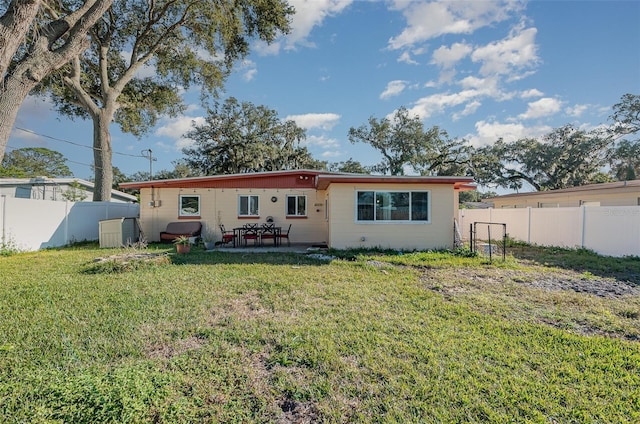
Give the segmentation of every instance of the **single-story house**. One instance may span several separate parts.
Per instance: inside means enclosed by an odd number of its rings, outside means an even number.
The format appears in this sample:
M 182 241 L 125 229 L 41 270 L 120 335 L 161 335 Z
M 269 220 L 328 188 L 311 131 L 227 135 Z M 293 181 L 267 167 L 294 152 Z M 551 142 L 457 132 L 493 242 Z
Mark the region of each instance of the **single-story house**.
M 493 203 L 494 208 L 524 208 L 528 207 L 537 208 L 591 206 L 635 206 L 640 205 L 640 180 L 593 184 L 563 189 L 526 193 L 517 193 L 494 197 L 484 200 Z
M 82 179 L 72 178 L 58 178 L 37 177 L 33 178 L 0 178 L 0 194 L 9 197 L 31 199 L 61 201 L 69 200 L 72 201 L 91 201 L 93 197 L 94 183 Z M 114 189 L 113 188 L 111 202 L 122 202 L 126 203 L 137 202 L 137 197 Z
M 415 249 L 450 248 L 454 245 L 454 223 L 458 209 L 458 191 L 475 189 L 472 177 L 384 176 L 326 172 L 313 170 L 288 170 L 280 171 L 223 175 L 179 179 L 121 183 L 120 187 L 140 190 L 140 218 L 143 231 L 148 241 L 156 241 L 169 223 L 182 220 L 201 220 L 205 228 L 204 233 L 215 234 L 216 241 L 221 239 L 219 224 L 231 229 L 247 223 L 263 223 L 269 220 L 285 230 L 291 225 L 290 241 L 295 243 L 326 244 L 332 248 L 377 247 L 411 250 Z

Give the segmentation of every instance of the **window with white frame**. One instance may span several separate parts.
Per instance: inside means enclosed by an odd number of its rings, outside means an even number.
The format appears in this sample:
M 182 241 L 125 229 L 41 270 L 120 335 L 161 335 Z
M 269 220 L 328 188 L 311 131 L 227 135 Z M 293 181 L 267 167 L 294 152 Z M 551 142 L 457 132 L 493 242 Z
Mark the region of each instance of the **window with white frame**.
M 179 195 L 179 216 L 184 217 L 196 216 L 200 216 L 200 195 Z
M 286 215 L 289 216 L 307 216 L 307 203 L 305 195 L 286 195 L 286 208 L 287 206 Z
M 356 221 L 363 221 L 386 222 L 392 221 L 419 222 L 428 222 L 430 219 L 430 193 L 427 191 L 358 191 L 356 197 Z
M 238 195 L 238 216 L 259 216 L 259 196 L 255 195 Z

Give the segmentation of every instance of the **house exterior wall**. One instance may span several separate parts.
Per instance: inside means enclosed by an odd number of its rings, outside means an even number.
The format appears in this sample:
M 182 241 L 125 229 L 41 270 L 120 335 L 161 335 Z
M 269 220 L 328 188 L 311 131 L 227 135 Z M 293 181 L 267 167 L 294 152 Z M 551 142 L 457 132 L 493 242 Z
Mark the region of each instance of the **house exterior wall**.
M 527 194 L 520 196 L 498 197 L 493 199 L 494 208 L 519 208 L 530 207 L 534 208 L 543 207 L 577 207 L 582 205 L 601 206 L 638 206 L 640 203 L 640 187 L 634 188 L 626 188 L 599 190 L 597 189 L 571 192 L 567 193 L 536 193 L 535 195 Z
M 219 224 L 223 224 L 227 230 L 249 223 L 265 223 L 268 216 L 273 217 L 274 223 L 284 231 L 292 224 L 290 242 L 313 243 L 327 242 L 327 223 L 325 219 L 324 201 L 325 197 L 324 191 L 303 187 L 293 189 L 279 188 L 275 189 L 237 188 L 199 188 L 142 188 L 140 204 L 142 229 L 148 241 L 159 241 L 159 233 L 165 230 L 168 223 L 183 220 L 197 220 L 203 223 L 203 235 L 213 236 L 218 242 L 221 238 Z M 200 195 L 200 216 L 191 218 L 179 217 L 179 195 Z M 259 197 L 259 217 L 238 217 L 238 199 L 239 195 L 255 195 Z M 307 217 L 286 217 L 286 195 L 305 195 L 307 203 Z M 278 198 L 275 202 L 270 201 L 272 197 Z M 151 206 L 152 201 L 158 206 Z
M 328 188 L 329 210 L 329 242 L 331 247 L 341 249 L 345 248 L 372 247 L 378 247 L 395 249 L 418 250 L 446 248 L 453 248 L 453 222 L 455 215 L 456 196 L 452 185 L 444 184 L 333 184 Z M 430 191 L 430 222 L 357 222 L 356 217 L 356 191 L 426 191 Z

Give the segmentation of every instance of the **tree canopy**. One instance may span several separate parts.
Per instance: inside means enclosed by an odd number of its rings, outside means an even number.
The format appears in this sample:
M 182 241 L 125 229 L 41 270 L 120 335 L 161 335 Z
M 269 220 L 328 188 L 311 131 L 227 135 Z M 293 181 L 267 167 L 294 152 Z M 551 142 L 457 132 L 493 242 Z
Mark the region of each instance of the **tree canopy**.
M 617 141 L 610 157 L 611 174 L 619 180 L 632 180 L 640 178 L 640 139 L 628 139 L 628 137 L 635 135 L 640 131 L 640 95 L 626 94 L 622 97 L 620 102 L 613 106 L 613 113 L 611 117 L 613 121 L 613 130 L 614 136 L 624 137 Z
M 242 0 L 213 2 L 202 0 L 115 0 L 103 19 L 91 29 L 91 44 L 86 53 L 76 57 L 57 74 L 47 79 L 44 92 L 51 93 L 58 111 L 69 116 L 92 119 L 94 128 L 94 160 L 96 172 L 94 200 L 108 200 L 113 177 L 111 170 L 112 156 L 109 126 L 113 120 L 126 132 L 139 136 L 151 128 L 161 114 L 174 115 L 183 110 L 182 100 L 178 93 L 194 85 L 202 88 L 203 98 L 216 93 L 235 62 L 249 53 L 249 40 L 255 37 L 270 43 L 280 34 L 289 31 L 289 17 L 294 11 L 284 0 Z M 152 70 L 153 76 L 147 76 L 147 70 Z
M 468 152 L 464 141 L 451 140 L 446 132 L 434 126 L 426 131 L 419 116 L 410 116 L 409 111 L 404 107 L 400 107 L 391 118 L 378 119 L 370 117 L 367 125 L 349 129 L 348 138 L 351 143 L 361 142 L 368 144 L 380 152 L 383 158 L 382 162 L 372 167 L 372 171 L 384 174 L 399 175 L 405 175 L 405 168 L 409 167 L 424 175 L 450 175 L 455 172 L 468 160 L 467 156 Z
M 371 174 L 371 169 L 362 165 L 359 161 L 354 161 L 351 157 L 347 161 L 343 161 L 335 163 L 328 164 L 327 168 L 329 171 L 338 172 L 352 173 L 361 174 Z
M 278 118 L 277 112 L 264 106 L 256 106 L 250 102 L 240 102 L 232 97 L 208 110 L 205 124 L 196 126 L 185 135 L 194 142 L 194 146 L 183 149 L 186 164 L 196 172 L 205 175 L 243 173 L 317 167 L 318 163 L 300 143 L 305 137 L 305 131 L 292 121 L 283 121 Z
M 62 154 L 56 151 L 41 147 L 37 148 L 25 148 L 13 150 L 7 153 L 2 161 L 0 168 L 0 176 L 4 177 L 25 178 L 30 178 L 44 176 L 52 178 L 72 176 L 72 172 L 66 164 L 66 159 Z
M 537 190 L 550 190 L 608 181 L 609 177 L 602 171 L 608 160 L 610 138 L 602 131 L 587 132 L 567 125 L 560 128 L 555 129 L 540 140 L 531 138 L 522 139 L 509 143 L 499 140 L 493 145 L 478 149 L 474 155 L 473 164 L 476 174 L 476 179 L 483 184 L 492 184 L 513 189 L 520 189 L 525 181 Z

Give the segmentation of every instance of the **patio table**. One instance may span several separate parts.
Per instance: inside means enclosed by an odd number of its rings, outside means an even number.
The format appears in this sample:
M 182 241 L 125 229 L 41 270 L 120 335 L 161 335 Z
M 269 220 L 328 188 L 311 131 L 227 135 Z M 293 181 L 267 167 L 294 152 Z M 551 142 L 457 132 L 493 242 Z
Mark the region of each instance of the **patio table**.
M 237 227 L 233 228 L 234 234 L 235 236 L 233 241 L 234 243 L 234 247 L 237 247 L 237 242 L 239 246 L 245 246 L 246 244 L 244 239 L 244 235 L 248 229 L 257 231 L 258 235 L 260 239 L 260 244 L 262 247 L 262 238 L 261 238 L 264 228 L 260 226 L 253 228 L 244 227 Z M 273 235 L 274 242 L 274 246 L 280 246 L 280 236 L 282 227 L 274 227 L 268 232 Z

